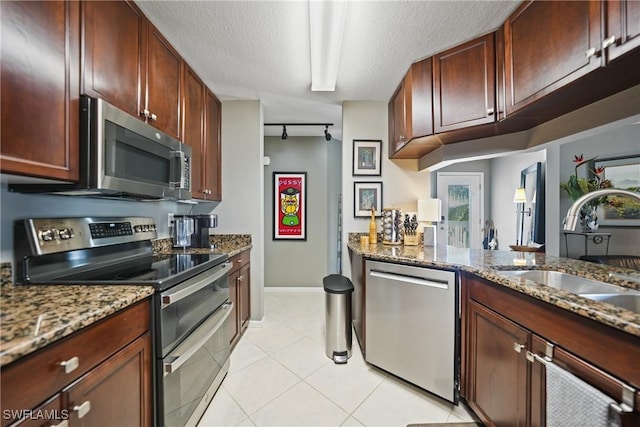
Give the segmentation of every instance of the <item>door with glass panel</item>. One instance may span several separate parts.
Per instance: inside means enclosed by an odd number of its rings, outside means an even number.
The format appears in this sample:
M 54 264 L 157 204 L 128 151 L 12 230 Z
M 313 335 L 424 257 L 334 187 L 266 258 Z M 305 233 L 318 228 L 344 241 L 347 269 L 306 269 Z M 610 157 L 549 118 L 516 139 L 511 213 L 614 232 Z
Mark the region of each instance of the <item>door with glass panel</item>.
M 437 177 L 437 196 L 442 202 L 442 220 L 438 225 L 438 242 L 444 242 L 449 246 L 461 248 L 482 248 L 482 243 L 481 229 L 483 209 L 482 203 L 483 199 L 482 190 L 483 173 L 456 173 L 438 172 Z

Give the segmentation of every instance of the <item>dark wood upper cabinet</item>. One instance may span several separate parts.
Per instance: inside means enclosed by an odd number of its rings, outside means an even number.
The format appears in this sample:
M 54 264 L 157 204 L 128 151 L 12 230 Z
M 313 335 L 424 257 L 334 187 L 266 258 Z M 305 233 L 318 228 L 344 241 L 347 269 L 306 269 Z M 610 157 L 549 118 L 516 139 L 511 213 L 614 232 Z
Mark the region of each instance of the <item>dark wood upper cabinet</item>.
M 563 87 L 603 65 L 601 50 L 601 2 L 594 0 L 588 1 L 529 1 L 522 4 L 504 23 L 505 39 L 505 49 L 507 116 L 558 89 Z
M 83 76 L 83 92 L 89 95 L 101 98 L 172 136 L 181 140 L 180 114 L 182 59 L 175 50 L 132 2 L 91 2 L 84 2 L 84 32 L 85 58 Z
M 203 163 L 204 175 L 204 188 L 207 190 L 205 196 L 206 200 L 222 201 L 221 148 L 221 104 L 217 97 L 208 89 L 206 93 L 204 143 Z
M 632 0 L 608 0 L 606 3 L 607 11 L 606 28 L 602 47 L 606 51 L 607 60 L 611 61 L 623 55 L 640 46 L 640 2 Z
M 79 176 L 79 144 L 78 140 L 79 116 L 80 7 L 78 2 L 49 1 L 45 2 L 24 2 L 2 1 L 0 5 L 2 49 L 1 72 L 1 171 L 5 173 L 71 181 L 77 181 Z
M 149 113 L 148 122 L 154 126 L 177 139 L 181 139 L 180 113 L 182 60 L 180 56 L 153 25 L 149 23 L 148 40 L 148 51 L 146 77 L 146 109 Z
M 183 142 L 187 144 L 192 148 L 191 165 L 191 190 L 193 198 L 201 199 L 205 199 L 204 175 L 204 171 L 202 167 L 202 160 L 204 153 L 204 117 L 205 95 L 205 85 L 190 67 L 185 66 L 184 75 L 184 91 L 182 116 L 183 124 Z
M 389 153 L 391 157 L 413 139 L 433 134 L 432 73 L 432 62 L 430 57 L 412 64 L 389 103 L 389 137 L 391 142 L 389 146 Z
M 95 97 L 101 98 L 134 116 L 143 118 L 144 102 L 141 89 L 145 87 L 146 51 L 147 21 L 144 15 L 131 1 L 86 1 L 81 3 L 83 8 L 83 22 L 84 60 L 82 76 L 83 93 Z
M 452 130 L 494 122 L 496 106 L 495 45 L 494 34 L 491 33 L 436 55 L 433 58 L 433 74 L 434 126 L 435 133 L 439 133 Z

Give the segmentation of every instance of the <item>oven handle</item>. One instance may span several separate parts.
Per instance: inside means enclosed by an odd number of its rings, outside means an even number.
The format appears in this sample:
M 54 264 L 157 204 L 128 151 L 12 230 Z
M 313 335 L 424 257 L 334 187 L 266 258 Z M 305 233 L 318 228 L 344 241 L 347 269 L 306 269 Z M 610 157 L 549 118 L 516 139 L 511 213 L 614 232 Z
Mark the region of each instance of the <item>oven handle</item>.
M 200 329 L 209 331 L 203 337 L 199 338 L 185 350 L 181 352 L 180 349 L 182 345 L 176 349 L 176 352 L 181 353 L 176 356 L 170 355 L 165 358 L 163 364 L 163 376 L 166 376 L 171 373 L 176 371 L 200 349 L 204 346 L 207 341 L 222 327 L 232 311 L 233 303 L 229 302 L 222 305 L 218 313 L 214 314 L 211 318 L 203 323 L 199 328 Z M 207 323 L 215 323 L 215 325 L 211 327 Z M 189 342 L 188 338 L 185 344 Z M 223 317 L 218 320 L 221 315 Z
M 204 278 L 191 285 L 186 288 L 164 294 L 161 295 L 161 308 L 163 309 L 175 303 L 204 288 L 222 277 L 228 273 L 227 269 L 231 267 L 231 263 L 226 262 L 220 265 L 219 270 L 212 275 L 205 273 Z

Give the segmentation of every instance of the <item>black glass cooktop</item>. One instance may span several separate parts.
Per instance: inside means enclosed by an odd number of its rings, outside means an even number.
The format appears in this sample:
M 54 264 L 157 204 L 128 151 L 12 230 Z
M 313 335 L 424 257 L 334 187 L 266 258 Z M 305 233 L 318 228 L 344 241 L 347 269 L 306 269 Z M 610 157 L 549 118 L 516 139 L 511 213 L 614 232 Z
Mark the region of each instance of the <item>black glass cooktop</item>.
M 137 284 L 154 286 L 158 290 L 164 290 L 179 282 L 191 277 L 224 261 L 228 258 L 226 254 L 185 254 L 176 254 L 146 255 L 127 261 L 64 275 L 50 279 L 48 283 L 64 283 L 91 284 L 95 283 L 133 285 Z

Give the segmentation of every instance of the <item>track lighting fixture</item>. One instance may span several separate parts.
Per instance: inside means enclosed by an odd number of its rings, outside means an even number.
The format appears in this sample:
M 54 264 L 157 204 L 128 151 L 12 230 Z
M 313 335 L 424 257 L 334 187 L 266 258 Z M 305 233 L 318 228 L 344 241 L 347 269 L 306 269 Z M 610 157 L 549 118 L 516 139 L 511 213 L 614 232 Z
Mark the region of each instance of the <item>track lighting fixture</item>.
M 286 126 L 325 126 L 324 133 L 324 138 L 328 141 L 332 141 L 332 136 L 328 130 L 329 126 L 333 126 L 333 123 L 264 123 L 264 126 L 282 126 L 282 130 L 281 139 L 286 140 L 288 137 Z

